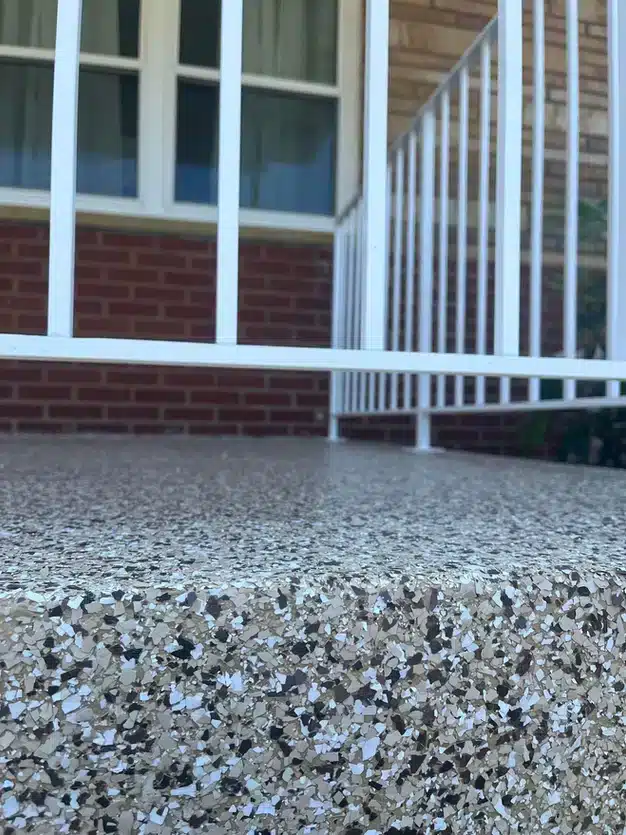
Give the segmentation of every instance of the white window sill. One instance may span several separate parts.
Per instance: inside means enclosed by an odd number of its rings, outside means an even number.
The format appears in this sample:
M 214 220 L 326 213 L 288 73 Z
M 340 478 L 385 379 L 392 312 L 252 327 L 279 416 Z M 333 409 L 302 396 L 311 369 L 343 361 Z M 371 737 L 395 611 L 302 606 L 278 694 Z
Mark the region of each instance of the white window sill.
M 182 203 L 169 206 L 158 212 L 147 208 L 137 199 L 78 195 L 76 200 L 77 222 L 81 224 L 160 231 L 165 232 L 214 233 L 217 226 L 217 207 Z M 240 209 L 240 225 L 242 233 L 246 237 L 259 232 L 270 238 L 292 237 L 293 233 L 297 233 L 299 238 L 327 240 L 333 233 L 335 221 L 333 216 L 315 215 L 247 209 Z M 20 220 L 24 219 L 39 220 L 47 218 L 50 204 L 49 192 L 34 190 L 0 189 L 0 218 Z

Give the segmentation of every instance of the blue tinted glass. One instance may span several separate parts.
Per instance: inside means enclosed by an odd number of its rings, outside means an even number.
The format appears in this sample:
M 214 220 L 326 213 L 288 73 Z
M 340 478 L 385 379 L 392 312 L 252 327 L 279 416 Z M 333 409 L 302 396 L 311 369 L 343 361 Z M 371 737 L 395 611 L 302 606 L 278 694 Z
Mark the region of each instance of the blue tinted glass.
M 78 122 L 77 190 L 81 193 L 132 197 L 137 195 L 138 113 L 138 81 L 136 75 L 87 70 L 80 72 Z M 53 71 L 50 65 L 26 65 L 22 63 L 0 63 L 0 186 L 39 189 L 50 189 L 50 167 Z

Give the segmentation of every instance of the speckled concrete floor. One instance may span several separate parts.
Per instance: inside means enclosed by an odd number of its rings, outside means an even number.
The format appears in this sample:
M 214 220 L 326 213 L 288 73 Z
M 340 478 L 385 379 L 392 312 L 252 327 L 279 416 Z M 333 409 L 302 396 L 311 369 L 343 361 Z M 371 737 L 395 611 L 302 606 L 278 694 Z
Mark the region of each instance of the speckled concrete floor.
M 398 449 L 365 445 L 328 446 L 321 441 L 47 439 L 0 440 L 0 831 L 5 835 L 193 835 L 511 835 L 624 835 L 626 831 L 626 564 L 625 473 L 453 455 L 417 457 Z
M 290 572 L 315 577 L 341 572 L 389 581 L 403 573 L 454 584 L 464 574 L 497 578 L 502 571 L 563 567 L 626 570 L 626 473 L 451 454 L 419 457 L 393 447 L 354 444 L 331 446 L 320 440 L 63 439 L 28 438 L 0 440 L 0 591 L 29 588 L 46 592 L 106 587 L 281 578 Z

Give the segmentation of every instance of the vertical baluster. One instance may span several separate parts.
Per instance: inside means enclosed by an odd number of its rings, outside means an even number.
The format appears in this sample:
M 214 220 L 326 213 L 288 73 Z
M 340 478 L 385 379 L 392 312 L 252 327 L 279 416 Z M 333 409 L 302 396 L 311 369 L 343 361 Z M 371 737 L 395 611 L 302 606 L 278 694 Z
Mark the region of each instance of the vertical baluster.
M 575 357 L 577 352 L 577 304 L 579 180 L 579 21 L 578 0 L 567 0 L 567 82 L 568 104 L 566 197 L 566 238 L 564 300 L 564 356 L 571 358 Z M 576 395 L 576 380 L 567 379 L 564 386 L 564 399 L 574 399 Z
M 626 6 L 623 0 L 609 0 L 608 7 L 609 96 L 609 213 L 607 299 L 607 356 L 613 360 L 626 360 L 626 284 L 623 279 L 623 249 L 626 238 L 626 108 L 624 104 L 624 91 L 626 87 Z M 620 381 L 609 381 L 608 396 L 619 397 L 621 389 Z
M 466 315 L 467 258 L 468 164 L 469 136 L 469 69 L 465 65 L 460 72 L 459 103 L 459 161 L 458 184 L 457 241 L 457 281 L 456 304 L 456 353 L 465 353 Z M 464 405 L 464 378 L 461 374 L 455 377 L 455 405 Z
M 239 272 L 239 234 L 242 74 L 243 0 L 234 0 L 223 6 L 221 24 L 219 133 L 217 255 L 216 310 L 216 343 L 235 346 L 238 338 Z
M 533 75 L 533 143 L 532 176 L 531 241 L 531 258 L 529 339 L 530 355 L 534 357 L 541 357 L 542 280 L 543 258 L 543 209 L 545 136 L 545 0 L 534 0 Z M 540 378 L 531 378 L 529 391 L 531 403 L 540 400 Z
M 408 143 L 408 199 L 406 232 L 407 244 L 405 283 L 405 318 L 404 351 L 409 352 L 414 350 L 415 343 L 414 324 L 414 310 L 415 296 L 414 292 L 415 270 L 416 203 L 416 182 L 417 136 L 415 131 L 411 131 Z M 404 407 L 407 411 L 413 406 L 412 375 L 404 374 Z
M 353 348 L 357 347 L 355 343 L 355 330 L 357 326 L 355 282 L 356 278 L 356 253 L 357 249 L 356 234 L 356 221 L 358 210 L 355 206 L 350 212 L 347 220 L 348 228 L 349 251 L 347 257 L 347 264 L 346 321 L 347 348 Z M 346 394 L 345 398 L 346 410 L 350 412 L 354 411 L 353 404 L 354 372 L 348 371 L 346 375 Z
M 437 352 L 441 354 L 445 353 L 447 349 L 447 320 L 448 286 L 449 212 L 449 174 L 450 152 L 450 95 L 448 89 L 442 92 L 441 107 L 441 138 L 439 192 L 439 249 L 438 256 L 439 278 Z M 444 407 L 446 399 L 446 375 L 440 374 L 437 380 L 437 406 Z
M 496 219 L 495 309 L 494 343 L 495 353 L 501 356 L 519 356 L 520 316 L 521 211 L 522 152 L 523 132 L 523 0 L 498 0 L 499 33 L 498 38 L 498 121 Z M 500 402 L 510 401 L 510 378 L 502 378 L 500 388 Z
M 387 184 L 386 205 L 387 209 L 386 224 L 387 269 L 386 275 L 387 279 L 385 286 L 385 300 L 384 298 L 385 309 L 387 309 L 387 301 L 389 289 L 390 263 L 390 245 L 392 233 L 392 167 L 390 163 L 387 168 Z M 378 375 L 378 411 L 386 411 L 387 407 L 388 372 L 380 372 Z M 389 323 L 386 325 L 388 333 Z
M 404 197 L 405 187 L 405 149 L 403 145 L 397 149 L 395 157 L 395 191 L 394 234 L 393 275 L 392 315 L 391 350 L 398 351 L 400 347 L 400 322 L 403 252 Z M 393 373 L 391 380 L 391 401 L 390 406 L 393 411 L 397 410 L 399 405 L 399 374 Z
M 422 125 L 420 243 L 419 327 L 420 353 L 432 353 L 433 285 L 433 265 L 435 194 L 435 162 L 436 122 L 434 105 L 425 110 Z M 431 382 L 429 374 L 420 374 L 419 379 L 418 411 L 416 433 L 416 446 L 419 451 L 426 451 L 430 449 L 430 432 Z
M 51 144 L 50 235 L 47 332 L 50 336 L 73 337 L 75 258 L 75 219 L 77 144 L 77 118 L 79 75 L 79 60 L 82 8 L 82 0 L 67 0 L 58 7 L 53 83 L 52 137 Z
M 479 224 L 479 251 L 477 285 L 477 304 L 476 349 L 478 355 L 485 355 L 487 351 L 487 302 L 489 251 L 490 162 L 491 114 L 491 43 L 486 39 L 481 48 L 480 147 Z M 485 376 L 478 376 L 476 383 L 476 403 L 484 406 L 486 399 Z
M 346 241 L 345 228 L 345 220 L 342 220 L 335 232 L 333 251 L 333 282 L 331 347 L 335 349 L 344 348 L 345 344 L 343 328 L 344 320 L 346 280 L 345 282 L 345 245 Z M 342 398 L 344 371 L 333 371 L 330 376 L 330 393 L 328 439 L 334 442 L 339 439 L 339 429 L 338 416 L 344 411 L 343 396 Z

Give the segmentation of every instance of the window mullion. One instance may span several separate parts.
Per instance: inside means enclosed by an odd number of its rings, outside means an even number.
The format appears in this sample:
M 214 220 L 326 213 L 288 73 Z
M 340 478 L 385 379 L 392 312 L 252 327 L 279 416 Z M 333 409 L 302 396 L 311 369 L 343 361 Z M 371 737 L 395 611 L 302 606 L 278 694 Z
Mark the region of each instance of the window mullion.
M 164 214 L 171 200 L 174 159 L 173 137 L 175 118 L 175 71 L 179 9 L 178 0 L 151 0 L 142 4 L 140 59 L 139 173 L 139 194 L 140 202 L 150 214 Z

